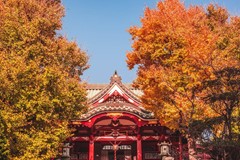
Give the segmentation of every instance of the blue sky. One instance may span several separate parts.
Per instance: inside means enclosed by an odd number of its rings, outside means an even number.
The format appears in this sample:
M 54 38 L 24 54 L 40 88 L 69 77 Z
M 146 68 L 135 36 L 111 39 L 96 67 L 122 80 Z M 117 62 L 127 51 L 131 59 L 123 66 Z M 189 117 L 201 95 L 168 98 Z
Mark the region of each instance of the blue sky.
M 63 28 L 61 33 L 69 39 L 77 42 L 80 48 L 86 51 L 90 58 L 89 65 L 90 63 L 90 67 L 81 78 L 89 83 L 109 83 L 110 76 L 117 70 L 119 75 L 122 77 L 123 82 L 130 83 L 136 78 L 136 69 L 132 70 L 133 71 L 128 70 L 125 60 L 126 60 L 126 52 L 131 50 L 131 37 L 127 31 L 129 27 L 135 25 L 140 26 L 140 19 L 143 15 L 144 10 L 147 6 L 154 9 L 158 1 L 159 0 L 85 0 L 62 0 L 65 10 L 65 16 L 63 19 Z M 227 8 L 232 15 L 240 15 L 240 0 L 184 0 L 186 6 L 199 4 L 206 6 L 211 2 L 216 3 Z

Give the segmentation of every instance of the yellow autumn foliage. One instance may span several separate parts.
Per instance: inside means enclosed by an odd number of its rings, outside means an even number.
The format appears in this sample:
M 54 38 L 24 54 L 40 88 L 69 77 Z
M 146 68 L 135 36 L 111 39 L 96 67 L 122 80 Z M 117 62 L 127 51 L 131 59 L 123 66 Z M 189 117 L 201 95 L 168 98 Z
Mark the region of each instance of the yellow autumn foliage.
M 61 19 L 64 15 L 64 9 L 59 0 L 0 0 L 0 97 L 0 159 L 25 160 L 29 159 L 34 160 L 47 160 L 57 155 L 62 142 L 71 134 L 71 130 L 67 128 L 69 120 L 79 117 L 86 104 L 86 92 L 80 78 L 84 70 L 88 68 L 88 57 L 86 53 L 78 47 L 75 42 L 70 42 L 64 37 L 56 32 L 61 29 Z

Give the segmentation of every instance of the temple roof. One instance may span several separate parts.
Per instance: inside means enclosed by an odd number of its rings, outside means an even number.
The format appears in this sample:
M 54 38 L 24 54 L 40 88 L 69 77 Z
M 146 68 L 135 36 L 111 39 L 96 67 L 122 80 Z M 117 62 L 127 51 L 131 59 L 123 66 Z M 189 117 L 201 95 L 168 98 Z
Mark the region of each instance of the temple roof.
M 154 117 L 153 113 L 150 112 L 140 108 L 136 107 L 135 106 L 128 103 L 116 103 L 112 104 L 108 103 L 104 103 L 96 107 L 90 109 L 87 113 L 82 115 L 81 119 L 85 119 L 88 120 L 94 116 L 98 114 L 104 113 L 107 112 L 114 112 L 114 111 L 130 113 L 145 120 L 148 119 L 154 119 Z
M 143 94 L 142 91 L 133 87 L 132 84 L 124 84 L 120 81 L 122 80 L 121 76 L 118 75 L 116 71 L 115 71 L 113 75 L 111 76 L 110 80 L 110 84 L 88 84 L 86 89 L 88 94 L 87 96 L 89 103 L 93 103 L 93 101 L 104 95 L 110 89 L 111 89 L 114 85 L 119 87 L 116 87 L 121 89 L 119 90 L 122 90 L 129 96 L 134 100 L 140 102 L 140 98 L 142 95 Z
M 87 98 L 90 99 L 92 98 L 107 87 L 110 84 L 87 84 L 86 88 L 87 90 Z M 126 83 L 124 84 L 122 84 L 137 96 L 137 97 L 141 97 L 143 94 L 144 93 L 140 90 L 133 87 L 132 84 Z
M 86 87 L 88 95 L 87 95 L 89 107 L 87 113 L 83 114 L 80 119 L 85 120 L 87 120 L 92 117 L 98 114 L 112 112 L 123 112 L 132 114 L 142 119 L 153 119 L 154 117 L 153 113 L 150 112 L 145 109 L 141 106 L 141 101 L 140 97 L 143 95 L 142 91 L 133 87 L 132 84 L 124 84 L 120 81 L 122 80 L 120 76 L 119 76 L 116 71 L 110 79 L 110 83 L 108 84 L 88 84 Z

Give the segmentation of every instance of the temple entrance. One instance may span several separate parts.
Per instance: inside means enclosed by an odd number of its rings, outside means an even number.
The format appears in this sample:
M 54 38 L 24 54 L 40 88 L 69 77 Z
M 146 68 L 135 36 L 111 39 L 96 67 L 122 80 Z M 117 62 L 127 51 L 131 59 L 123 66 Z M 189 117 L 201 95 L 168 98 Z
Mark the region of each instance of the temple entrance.
M 125 155 L 124 151 L 120 151 L 122 150 L 118 151 L 117 150 L 116 159 L 119 160 L 125 160 L 126 158 L 125 159 Z M 114 151 L 108 151 L 108 160 L 114 160 Z
M 114 147 L 114 145 L 113 145 L 108 142 L 109 143 L 96 143 L 95 152 L 96 152 L 95 157 L 96 160 L 132 160 L 136 159 L 136 143 L 134 142 L 131 144 L 122 144 L 117 146 L 119 147 Z

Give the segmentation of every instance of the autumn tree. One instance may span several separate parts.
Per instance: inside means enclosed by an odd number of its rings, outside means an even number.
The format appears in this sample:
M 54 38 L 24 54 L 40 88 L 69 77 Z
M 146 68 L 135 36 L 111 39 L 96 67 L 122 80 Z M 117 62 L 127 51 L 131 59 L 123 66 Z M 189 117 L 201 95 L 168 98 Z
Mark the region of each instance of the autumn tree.
M 218 35 L 212 56 L 213 57 L 210 65 L 213 70 L 213 76 L 202 81 L 202 89 L 201 91 L 204 102 L 209 105 L 216 115 L 215 117 L 210 118 L 206 118 L 201 121 L 195 121 L 194 126 L 196 135 L 200 136 L 204 132 L 212 133 L 205 139 L 201 139 L 203 144 L 207 149 L 206 151 L 215 159 L 239 159 L 240 157 L 237 153 L 240 149 L 240 125 L 239 121 L 240 115 L 240 67 L 239 55 L 240 55 L 239 49 L 240 47 L 239 43 L 240 37 L 239 27 L 240 21 L 239 17 L 230 17 L 227 11 L 223 8 L 213 5 L 209 5 L 207 9 L 208 24 L 214 34 Z
M 162 124 L 167 126 L 175 130 L 179 130 L 188 137 L 189 159 L 196 159 L 195 144 L 194 142 L 196 137 L 192 134 L 195 130 L 192 124 L 196 121 L 203 120 L 206 118 L 215 118 L 219 114 L 212 108 L 211 104 L 203 100 L 207 93 L 203 91 L 204 82 L 208 80 L 212 80 L 216 77 L 215 72 L 227 67 L 236 67 L 240 65 L 235 55 L 239 54 L 239 34 L 231 35 L 227 40 L 223 37 L 229 34 L 224 31 L 234 30 L 234 22 L 236 27 L 239 22 L 236 17 L 231 20 L 226 10 L 220 7 L 215 8 L 212 4 L 207 10 L 200 6 L 192 6 L 187 8 L 178 0 L 166 0 L 158 3 L 156 9 L 152 9 L 146 8 L 143 19 L 141 17 L 142 27 L 132 27 L 128 30 L 132 36 L 133 41 L 132 48 L 133 50 L 127 53 L 127 63 L 129 68 L 138 67 L 138 76 L 135 82 L 136 86 L 143 90 L 144 94 L 142 98 L 145 107 L 153 111 L 160 120 Z M 224 48 L 225 43 L 232 41 L 230 46 Z M 230 49 L 234 50 L 230 54 Z
M 240 117 L 239 113 L 240 111 L 240 107 L 239 103 L 240 99 L 240 68 L 224 68 L 221 70 L 215 72 L 216 78 L 206 81 L 203 86 L 206 93 L 205 100 L 218 115 L 216 118 L 210 119 L 206 119 L 204 127 L 208 126 L 208 128 L 211 133 L 211 141 L 203 141 L 207 147 L 213 148 L 207 152 L 212 155 L 212 158 L 217 159 L 230 159 L 232 160 L 240 158 L 238 154 L 236 154 L 240 149 L 240 122 L 239 124 Z
M 212 67 L 214 71 L 214 76 L 209 79 L 204 80 L 202 85 L 203 89 L 202 92 L 204 97 L 205 103 L 209 104 L 211 108 L 218 116 L 212 119 L 211 118 L 204 121 L 211 130 L 212 134 L 212 138 L 211 141 L 206 141 L 207 146 L 211 147 L 210 153 L 214 159 L 238 159 L 240 158 L 238 154 L 236 154 L 240 149 L 240 122 L 239 124 L 240 116 L 240 61 L 239 57 L 240 53 L 239 51 L 240 45 L 239 46 L 240 34 L 239 30 L 240 24 L 240 17 L 229 17 L 227 12 L 225 9 L 211 5 L 207 9 L 208 12 L 207 15 L 209 19 L 209 25 L 213 32 L 217 33 L 219 36 L 215 46 L 216 60 L 211 61 L 213 62 Z
M 46 159 L 50 159 L 50 157 L 55 157 L 62 142 L 70 135 L 70 131 L 67 126 L 70 119 L 78 117 L 85 105 L 86 93 L 84 89 L 79 77 L 88 66 L 88 57 L 85 52 L 80 49 L 75 42 L 69 42 L 66 38 L 61 36 L 57 31 L 61 29 L 61 19 L 64 15 L 64 9 L 60 2 L 55 0 L 0 0 L 0 97 L 0 159 L 24 160 L 29 159 L 33 160 Z

